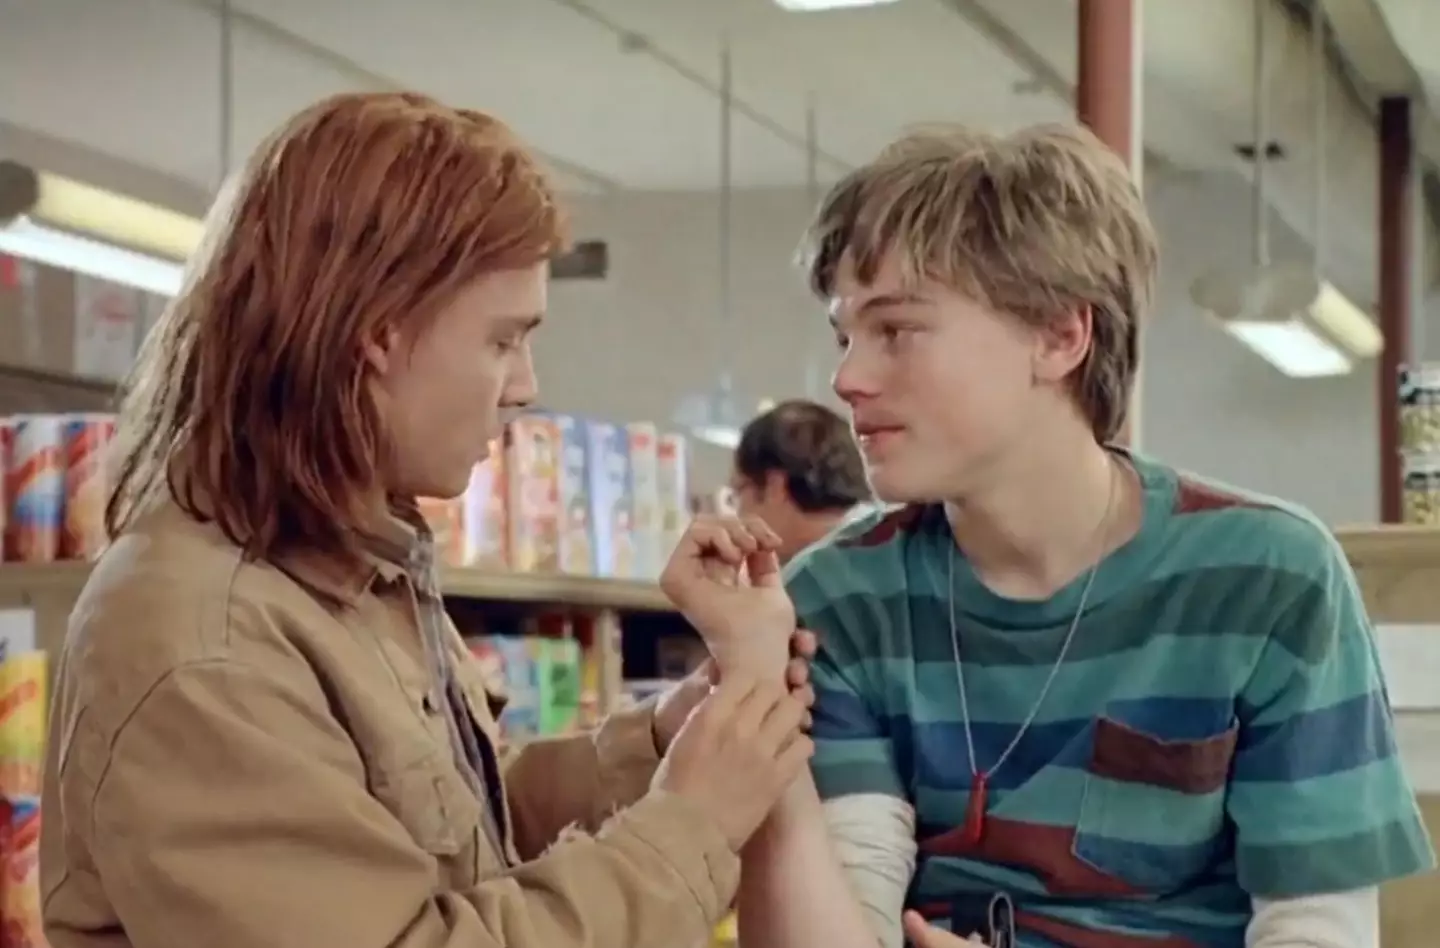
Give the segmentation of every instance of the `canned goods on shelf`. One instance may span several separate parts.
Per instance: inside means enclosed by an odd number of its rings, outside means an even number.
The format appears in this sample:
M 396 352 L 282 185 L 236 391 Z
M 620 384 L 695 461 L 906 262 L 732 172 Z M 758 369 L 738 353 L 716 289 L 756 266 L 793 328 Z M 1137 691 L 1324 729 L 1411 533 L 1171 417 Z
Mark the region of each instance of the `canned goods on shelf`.
M 1398 396 L 1400 405 L 1401 449 L 1409 453 L 1421 454 L 1440 453 L 1440 363 L 1425 363 L 1420 365 L 1403 367 L 1400 371 Z
M 1402 501 L 1404 521 L 1409 524 L 1431 526 L 1440 525 L 1440 453 L 1408 454 L 1403 459 L 1403 480 Z

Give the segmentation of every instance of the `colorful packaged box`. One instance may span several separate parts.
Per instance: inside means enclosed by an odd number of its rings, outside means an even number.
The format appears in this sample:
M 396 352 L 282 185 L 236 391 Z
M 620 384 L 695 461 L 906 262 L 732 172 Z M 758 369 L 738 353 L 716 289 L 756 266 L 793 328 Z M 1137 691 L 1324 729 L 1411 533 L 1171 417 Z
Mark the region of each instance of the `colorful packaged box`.
M 500 658 L 505 673 L 507 702 L 498 722 L 507 740 L 514 741 L 532 738 L 540 733 L 539 685 L 536 664 L 531 645 L 531 640 L 525 636 L 492 636 L 491 642 Z
M 0 665 L 0 797 L 34 797 L 40 794 L 44 760 L 47 718 L 46 701 L 47 664 L 46 654 L 37 650 L 8 656 Z
M 474 467 L 462 504 L 463 543 L 462 560 L 463 565 L 489 570 L 503 571 L 511 568 L 509 552 L 509 522 L 504 437 L 491 442 L 488 457 Z
M 661 544 L 663 557 L 668 558 L 689 525 L 690 513 L 688 490 L 688 440 L 682 434 L 669 433 L 660 435 L 657 446 L 657 487 L 661 525 Z
M 586 426 L 590 486 L 591 520 L 596 575 L 611 578 L 628 578 L 634 576 L 635 564 L 629 461 L 629 437 L 623 427 L 611 423 L 591 421 Z
M 630 463 L 630 484 L 635 552 L 634 578 L 646 580 L 657 579 L 664 564 L 659 486 L 658 481 L 658 429 L 653 423 L 637 422 L 626 425 Z
M 105 510 L 108 499 L 108 487 L 106 457 L 115 429 L 115 417 L 105 414 L 78 414 L 65 417 L 62 423 L 62 450 L 64 474 L 63 525 L 60 541 L 60 557 L 69 560 L 91 560 L 97 558 L 106 545 Z
M 555 415 L 554 419 L 558 433 L 560 449 L 559 484 L 559 501 L 561 512 L 557 557 L 560 572 L 571 575 L 588 576 L 595 573 L 591 519 L 590 479 L 588 470 L 587 427 L 582 421 L 571 416 Z
M 447 566 L 457 566 L 462 562 L 463 540 L 462 507 L 460 499 L 419 498 L 416 505 L 433 535 L 437 562 Z
M 16 797 L 0 801 L 0 862 L 4 888 L 0 890 L 0 918 L 3 922 L 0 941 L 6 948 L 47 948 L 48 942 L 44 935 L 38 869 L 40 845 L 40 807 L 38 797 Z
M 521 572 L 553 573 L 559 570 L 559 543 L 561 516 L 559 485 L 560 453 L 560 434 L 554 418 L 535 413 L 517 418 L 507 428 L 505 465 L 510 503 L 509 520 L 509 545 L 512 569 Z
M 9 446 L 5 458 L 4 481 L 7 506 L 5 545 L 5 561 L 46 564 L 55 561 L 60 552 L 65 496 L 63 415 L 21 415 L 10 418 Z
M 542 638 L 533 640 L 537 657 L 537 675 L 539 687 L 540 731 L 541 735 L 556 735 L 571 732 L 579 725 L 582 685 L 581 650 L 578 642 L 573 638 Z

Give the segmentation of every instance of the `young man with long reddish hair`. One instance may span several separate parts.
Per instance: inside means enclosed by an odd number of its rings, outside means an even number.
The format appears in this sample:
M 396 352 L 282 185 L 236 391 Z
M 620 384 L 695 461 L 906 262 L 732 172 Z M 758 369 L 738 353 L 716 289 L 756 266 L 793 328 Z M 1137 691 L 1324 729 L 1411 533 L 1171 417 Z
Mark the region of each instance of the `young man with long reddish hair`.
M 1001 137 L 956 128 L 910 135 L 839 183 L 820 205 L 804 254 L 815 293 L 828 305 L 841 355 L 833 386 L 848 406 L 877 498 L 895 505 L 844 527 L 788 565 L 784 591 L 775 584 L 692 583 L 673 590 L 702 632 L 731 640 L 742 615 L 758 672 L 779 676 L 794 619 L 817 632 L 814 778 L 799 781 L 747 849 L 738 914 L 743 948 L 948 948 L 976 936 L 999 948 L 1378 948 L 1378 885 L 1432 867 L 1433 855 L 1400 762 L 1375 643 L 1352 573 L 1334 538 L 1311 514 L 1280 501 L 1204 480 L 1113 444 L 1125 420 L 1157 272 L 1158 240 L 1124 164 L 1088 132 L 1045 126 Z M 705 524 L 700 530 L 745 534 L 745 524 Z M 714 542 L 717 558 L 741 541 Z
M 107 514 L 112 541 L 79 599 L 58 665 L 44 793 L 41 869 L 46 931 L 52 948 L 480 948 L 673 948 L 703 943 L 736 894 L 739 849 L 806 761 L 804 665 L 792 664 L 791 687 L 727 674 L 714 693 L 703 676 L 584 735 L 529 744 L 511 760 L 498 757 L 489 695 L 442 605 L 431 536 L 415 513 L 415 498 L 459 495 L 507 412 L 537 396 L 529 342 L 546 309 L 547 260 L 562 246 L 561 212 L 536 162 L 500 121 L 411 94 L 339 95 L 299 114 L 256 152 L 230 198 L 216 207 L 186 287 L 146 343 L 120 415 L 118 476 Z M 774 557 L 755 556 L 756 575 L 775 570 Z M 677 563 L 697 561 L 694 543 L 680 547 Z

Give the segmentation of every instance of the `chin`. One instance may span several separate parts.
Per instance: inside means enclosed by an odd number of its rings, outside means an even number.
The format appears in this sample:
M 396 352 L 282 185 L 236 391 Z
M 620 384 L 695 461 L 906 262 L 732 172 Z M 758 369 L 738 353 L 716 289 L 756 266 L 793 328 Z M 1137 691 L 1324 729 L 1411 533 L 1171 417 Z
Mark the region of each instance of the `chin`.
M 903 465 L 889 464 L 873 465 L 867 472 L 869 483 L 876 500 L 886 504 L 902 504 L 933 501 L 939 498 L 935 488 L 921 472 L 905 469 Z

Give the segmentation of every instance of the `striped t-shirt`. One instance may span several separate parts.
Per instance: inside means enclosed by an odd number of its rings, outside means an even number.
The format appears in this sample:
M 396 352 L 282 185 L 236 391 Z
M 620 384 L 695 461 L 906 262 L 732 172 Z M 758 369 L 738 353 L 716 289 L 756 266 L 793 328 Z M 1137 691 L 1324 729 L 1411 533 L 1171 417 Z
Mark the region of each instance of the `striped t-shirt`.
M 816 631 L 822 644 L 813 672 L 816 689 L 814 770 L 822 798 L 879 793 L 902 798 L 916 809 L 919 860 L 906 905 L 958 932 L 984 931 L 985 906 L 998 890 L 1014 899 L 1019 945 L 1033 948 L 1241 948 L 1252 901 L 1358 889 L 1430 868 L 1434 858 L 1398 756 L 1375 643 L 1352 573 L 1332 536 L 1311 515 L 1282 503 L 1198 480 L 1137 456 L 1133 460 L 1145 490 L 1145 514 L 1138 534 L 1101 564 L 1068 656 L 1033 723 L 1005 764 L 989 776 L 986 830 L 971 846 L 961 837 L 972 776 L 960 707 L 948 603 L 953 595 L 978 770 L 990 770 L 1039 696 L 1081 598 L 1086 576 L 1043 601 L 1011 601 L 987 589 L 955 550 L 953 589 L 947 589 L 953 540 L 940 506 L 915 506 L 875 514 L 844 527 L 789 565 L 788 586 L 803 625 Z

